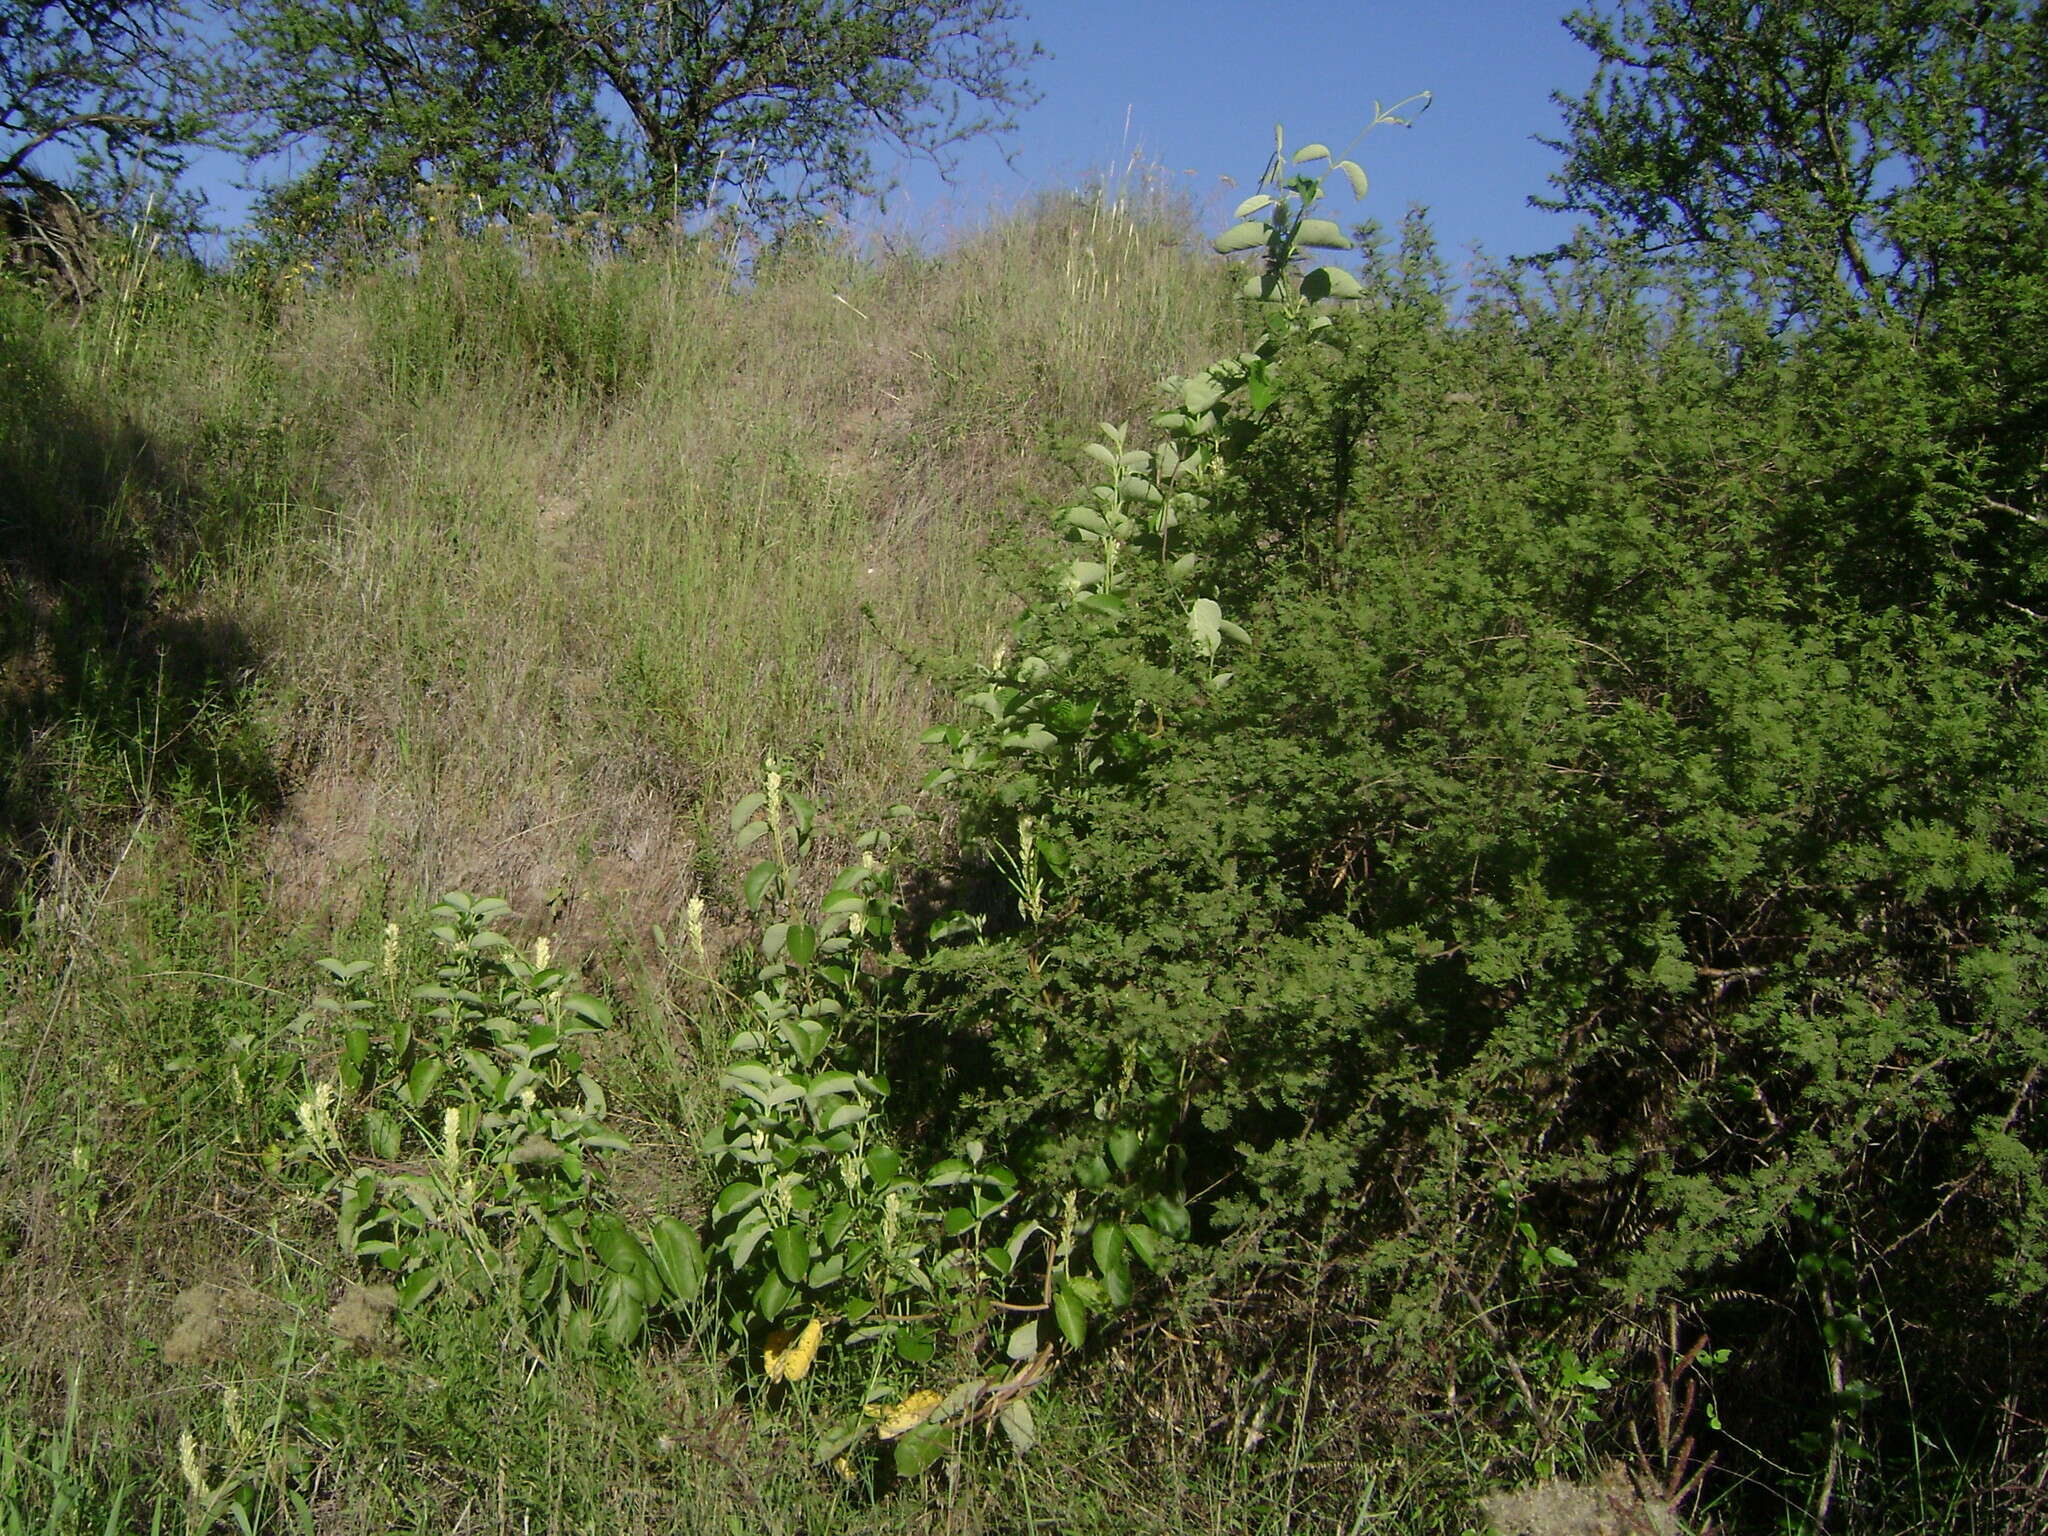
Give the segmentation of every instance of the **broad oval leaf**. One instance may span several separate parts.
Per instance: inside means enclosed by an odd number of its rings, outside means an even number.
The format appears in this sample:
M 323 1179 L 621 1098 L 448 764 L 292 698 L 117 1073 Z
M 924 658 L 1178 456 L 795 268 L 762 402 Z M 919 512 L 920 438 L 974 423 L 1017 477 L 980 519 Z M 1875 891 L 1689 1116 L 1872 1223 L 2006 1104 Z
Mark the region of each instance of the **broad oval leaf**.
M 1099 1222 L 1091 1232 L 1091 1249 L 1097 1268 L 1106 1275 L 1111 1269 L 1125 1262 L 1126 1238 L 1120 1226 L 1109 1222 Z
M 649 1243 L 654 1263 L 667 1297 L 673 1302 L 686 1303 L 695 1301 L 701 1293 L 706 1272 L 705 1255 L 697 1233 L 674 1218 L 665 1216 L 656 1220 L 649 1235 Z
M 915 1365 L 921 1365 L 929 1362 L 936 1350 L 936 1340 L 930 1329 L 920 1326 L 898 1327 L 893 1341 L 896 1352 L 905 1362 Z M 939 1395 L 935 1393 L 931 1395 L 935 1404 Z
M 761 1184 L 744 1181 L 728 1184 L 720 1193 L 713 1204 L 713 1216 L 715 1220 L 720 1220 L 745 1210 L 760 1200 L 764 1191 Z
M 773 1322 L 789 1304 L 796 1294 L 779 1272 L 770 1272 L 762 1281 L 754 1296 L 754 1308 L 757 1314 L 766 1321 Z
M 1229 255 L 1265 245 L 1270 232 L 1270 226 L 1262 221 L 1246 220 L 1236 224 L 1215 239 L 1213 247 L 1217 253 Z
M 808 1269 L 810 1260 L 808 1235 L 800 1226 L 786 1225 L 774 1231 L 772 1244 L 777 1264 L 784 1278 L 793 1285 L 801 1283 Z
M 1309 218 L 1301 221 L 1296 231 L 1295 244 L 1299 247 L 1342 249 L 1353 249 L 1353 243 L 1333 220 L 1318 218 Z
M 444 1072 L 444 1063 L 442 1058 L 435 1056 L 423 1056 L 415 1063 L 408 1076 L 402 1096 L 415 1107 L 424 1106 L 438 1084 Z
M 771 883 L 777 880 L 780 874 L 779 866 L 773 860 L 763 860 L 749 870 L 743 880 L 743 892 L 750 908 L 760 907 Z
M 1141 1148 L 1141 1137 L 1135 1129 L 1121 1126 L 1110 1134 L 1107 1144 L 1112 1157 L 1119 1169 L 1128 1171 L 1136 1160 Z
M 1198 415 L 1209 410 L 1224 398 L 1226 386 L 1211 375 L 1203 374 L 1185 381 L 1181 388 L 1184 407 L 1188 413 Z
M 1087 1309 L 1069 1280 L 1062 1279 L 1056 1289 L 1053 1300 L 1055 1318 L 1062 1334 L 1072 1348 L 1078 1351 L 1085 1346 L 1087 1331 Z
M 1021 1396 L 1011 1400 L 999 1412 L 998 1421 L 1017 1452 L 1021 1454 L 1027 1453 L 1037 1445 L 1038 1438 L 1032 1413 L 1027 1400 Z
M 569 993 L 562 1000 L 565 1009 L 600 1027 L 610 1027 L 614 1021 L 614 1015 L 609 1005 L 600 999 L 584 993 Z
M 760 1242 L 771 1230 L 768 1218 L 757 1209 L 743 1217 L 723 1247 L 728 1255 L 730 1266 L 735 1272 L 746 1268 Z
M 893 1454 L 895 1470 L 899 1476 L 907 1478 L 919 1476 L 942 1456 L 951 1445 L 952 1431 L 950 1426 L 925 1423 L 919 1425 L 903 1434 L 896 1442 Z
M 1313 301 L 1328 299 L 1344 300 L 1358 298 L 1364 291 L 1362 285 L 1351 273 L 1340 268 L 1325 265 L 1317 267 L 1304 275 L 1301 285 L 1303 298 Z
M 1146 1220 L 1156 1232 L 1176 1240 L 1185 1240 L 1189 1233 L 1191 1225 L 1185 1206 L 1177 1200 L 1161 1195 L 1155 1195 L 1144 1202 L 1142 1211 Z
M 645 1328 L 646 1304 L 626 1274 L 614 1273 L 600 1286 L 598 1306 L 599 1323 L 614 1343 L 623 1347 L 631 1345 Z
M 1021 1362 L 1030 1358 L 1037 1353 L 1039 1346 L 1039 1323 L 1034 1319 L 1023 1324 L 1012 1331 L 1008 1338 L 1005 1351 L 1008 1358 L 1015 1362 Z
M 1147 1267 L 1155 1273 L 1159 1270 L 1164 1240 L 1149 1226 L 1136 1223 L 1123 1226 L 1124 1236 L 1129 1247 Z
M 624 1275 L 637 1274 L 649 1265 L 648 1256 L 639 1242 L 617 1217 L 603 1216 L 593 1220 L 590 1230 L 591 1241 L 601 1261 L 614 1273 Z

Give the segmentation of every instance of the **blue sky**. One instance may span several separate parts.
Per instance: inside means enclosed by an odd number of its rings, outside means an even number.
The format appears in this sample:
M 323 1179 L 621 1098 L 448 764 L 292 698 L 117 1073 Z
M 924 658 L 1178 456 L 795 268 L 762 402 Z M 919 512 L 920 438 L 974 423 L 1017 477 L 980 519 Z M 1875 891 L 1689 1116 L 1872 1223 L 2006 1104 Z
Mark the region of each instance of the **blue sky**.
M 1374 106 L 1429 90 L 1433 100 L 1410 128 L 1374 130 L 1353 151 L 1373 182 L 1363 213 L 1395 225 L 1411 203 L 1427 205 L 1445 253 L 1455 259 L 1476 243 L 1497 257 L 1555 245 L 1568 233 L 1571 221 L 1527 207 L 1527 197 L 1543 191 L 1559 157 L 1534 139 L 1559 132 L 1552 92 L 1581 93 L 1592 76 L 1593 57 L 1562 29 L 1566 0 L 1443 0 L 1428 9 L 1408 0 L 1352 0 L 1348 5 L 1281 0 L 1239 6 L 1134 0 L 1022 0 L 1028 16 L 1017 33 L 1041 41 L 1048 53 L 1034 71 L 1042 102 L 1021 119 L 1008 167 L 992 146 L 967 152 L 953 188 L 913 166 L 891 211 L 909 225 L 952 222 L 1041 188 L 1069 186 L 1126 165 L 1136 153 L 1214 206 L 1225 175 L 1247 190 L 1260 172 L 1278 121 L 1293 145 L 1320 139 L 1342 150 L 1372 119 Z
M 1348 5 L 1280 0 L 1237 6 L 1144 0 L 1020 0 L 1025 16 L 1015 34 L 1045 46 L 1031 78 L 1042 98 L 1006 143 L 969 145 L 949 186 L 920 163 L 898 166 L 903 183 L 880 222 L 930 238 L 1044 190 L 1069 187 L 1144 163 L 1187 188 L 1214 218 L 1258 177 L 1278 121 L 1292 146 L 1319 139 L 1343 150 L 1373 118 L 1373 106 L 1429 91 L 1433 99 L 1409 129 L 1381 128 L 1357 143 L 1353 155 L 1369 172 L 1373 187 L 1358 213 L 1395 225 L 1411 203 L 1428 206 L 1442 247 L 1455 264 L 1476 244 L 1498 258 L 1557 244 L 1570 221 L 1527 207 L 1528 196 L 1544 191 L 1558 156 L 1535 141 L 1558 130 L 1552 91 L 1578 94 L 1592 76 L 1592 57 L 1561 28 L 1567 0 L 1442 0 L 1427 14 L 1411 0 L 1352 0 Z M 247 208 L 232 163 L 211 157 L 200 169 L 218 220 L 232 226 Z

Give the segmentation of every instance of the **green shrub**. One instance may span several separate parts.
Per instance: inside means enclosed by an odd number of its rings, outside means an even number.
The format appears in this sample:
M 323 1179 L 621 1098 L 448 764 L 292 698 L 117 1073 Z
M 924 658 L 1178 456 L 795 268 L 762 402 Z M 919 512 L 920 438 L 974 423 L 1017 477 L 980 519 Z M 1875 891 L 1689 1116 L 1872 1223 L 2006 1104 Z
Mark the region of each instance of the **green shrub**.
M 694 1233 L 667 1215 L 641 1235 L 606 1208 L 601 1158 L 629 1146 L 607 1123 L 608 1100 L 576 1042 L 611 1023 L 610 1005 L 574 988 L 575 973 L 554 963 L 547 937 L 524 955 L 495 926 L 513 914 L 503 900 L 452 892 L 431 908 L 434 981 L 415 986 L 409 943 L 398 923 L 387 926 L 380 960 L 327 958 L 319 963 L 332 989 L 299 1021 L 312 1044 L 335 1051 L 333 1080 L 311 1071 L 291 1144 L 270 1157 L 333 1201 L 341 1252 L 389 1284 L 391 1305 L 411 1311 L 441 1292 L 469 1306 L 509 1298 L 545 1334 L 582 1349 L 602 1330 L 617 1345 L 638 1341 L 650 1313 L 696 1301 L 705 1263 Z M 317 1026 L 331 1017 L 335 1040 Z
M 2048 1280 L 2048 1205 L 2031 1101 L 2043 1065 L 2048 754 L 2038 589 L 2008 598 L 2029 547 L 1985 536 L 1984 506 L 2025 500 L 1946 430 L 1936 365 L 1877 325 L 1775 338 L 1744 314 L 1697 314 L 1610 271 L 1503 290 L 1451 325 L 1426 282 L 1394 275 L 1332 324 L 1271 323 L 1260 349 L 1174 394 L 1157 456 L 1117 432 L 1089 450 L 1113 473 L 1062 525 L 1081 560 L 1058 565 L 942 740 L 978 899 L 920 971 L 922 1112 L 942 1136 L 987 1138 L 1043 1200 L 1077 1184 L 1103 1221 L 1189 1191 L 1193 1238 L 1178 1261 L 1192 1292 L 1287 1323 L 1290 1292 L 1355 1319 L 1379 1380 L 1429 1378 L 1475 1408 L 1504 1448 L 1548 1462 L 1578 1442 L 1611 1362 L 1636 1357 L 1672 1303 L 1733 1351 L 1759 1406 L 1721 1409 L 1732 1436 L 1793 1447 L 1790 1494 L 1857 1500 L 1848 1463 L 1910 1454 L 1913 1404 L 1973 1405 L 2039 1385 L 2037 1350 L 1991 1364 L 1970 1341 L 2004 1328 Z M 1216 404 L 1228 406 L 1188 501 L 1175 501 L 1161 459 Z M 1957 1441 L 1993 1430 L 1972 1405 Z

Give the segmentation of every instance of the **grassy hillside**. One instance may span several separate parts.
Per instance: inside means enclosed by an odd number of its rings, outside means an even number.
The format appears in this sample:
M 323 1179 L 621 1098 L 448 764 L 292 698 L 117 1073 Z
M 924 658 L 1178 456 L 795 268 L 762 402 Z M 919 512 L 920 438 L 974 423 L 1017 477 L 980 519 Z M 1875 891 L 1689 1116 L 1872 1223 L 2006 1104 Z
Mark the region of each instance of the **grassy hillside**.
M 688 1338 L 635 1362 L 548 1367 L 475 1318 L 426 1353 L 352 1344 L 329 1323 L 344 1277 L 329 1231 L 266 1180 L 262 1156 L 303 1087 L 311 961 L 456 887 L 501 893 L 629 1005 L 599 1050 L 635 1152 L 619 1173 L 635 1208 L 701 1212 L 710 1085 L 689 1003 L 649 940 L 699 892 L 724 912 L 725 807 L 774 751 L 812 791 L 861 813 L 915 784 L 935 661 L 986 652 L 1013 602 L 985 556 L 1071 481 L 1071 451 L 1098 417 L 1146 410 L 1156 374 L 1216 352 L 1236 321 L 1176 211 L 1138 199 L 1074 198 L 998 222 L 944 254 L 863 259 L 825 245 L 768 258 L 744 281 L 712 246 L 595 257 L 559 238 L 430 244 L 374 271 L 263 283 L 203 278 L 130 256 L 109 297 L 80 317 L 48 316 L 32 294 L 0 294 L 0 455 L 20 535 L 0 573 L 0 882 L 8 901 L 0 980 L 0 1519 L 17 1528 L 175 1530 L 195 1514 L 178 1447 L 193 1436 L 209 1482 L 290 1483 L 295 1502 L 261 1515 L 265 1528 L 331 1531 L 911 1529 L 1006 1527 L 1026 1482 L 1085 1525 L 1125 1483 L 1121 1452 L 1094 1449 L 1077 1399 L 1073 1456 L 858 1512 L 783 1441 L 801 1423 Z M 1195 1528 L 1194 1512 L 1154 1511 L 1157 1529 Z

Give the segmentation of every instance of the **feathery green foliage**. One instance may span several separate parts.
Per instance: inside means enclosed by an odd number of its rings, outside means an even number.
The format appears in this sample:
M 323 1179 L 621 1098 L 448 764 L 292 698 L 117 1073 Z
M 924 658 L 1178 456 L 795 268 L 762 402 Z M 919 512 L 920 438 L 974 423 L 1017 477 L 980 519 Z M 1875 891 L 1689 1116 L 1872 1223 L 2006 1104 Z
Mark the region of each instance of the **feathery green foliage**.
M 307 142 L 319 145 L 313 166 L 264 198 L 264 220 L 272 243 L 293 251 L 372 250 L 434 217 L 472 222 L 510 216 L 602 217 L 614 226 L 672 226 L 731 197 L 757 222 L 779 228 L 877 191 L 873 157 L 877 142 L 945 164 L 960 142 L 1010 128 L 1009 113 L 1030 99 L 1023 75 L 1037 51 L 1010 38 L 1019 14 L 1007 0 L 865 1 L 829 7 L 759 0 L 651 10 L 589 0 L 268 0 L 246 13 L 238 34 L 253 64 L 246 107 L 257 116 L 256 153 Z

